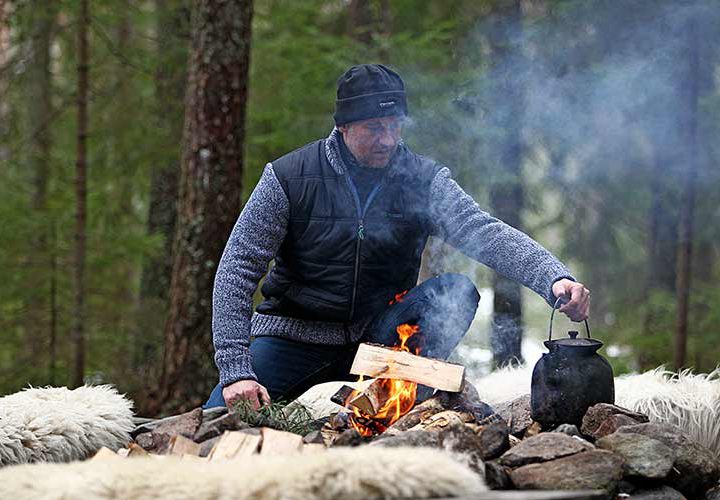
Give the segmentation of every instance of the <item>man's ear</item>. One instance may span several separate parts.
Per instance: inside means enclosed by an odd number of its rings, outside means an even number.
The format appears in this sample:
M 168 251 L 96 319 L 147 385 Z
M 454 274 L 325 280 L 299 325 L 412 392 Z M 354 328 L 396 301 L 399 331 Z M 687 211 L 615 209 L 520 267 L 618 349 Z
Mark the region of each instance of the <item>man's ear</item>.
M 340 132 L 344 135 L 347 133 L 348 127 L 347 125 L 342 125 L 337 127 Z

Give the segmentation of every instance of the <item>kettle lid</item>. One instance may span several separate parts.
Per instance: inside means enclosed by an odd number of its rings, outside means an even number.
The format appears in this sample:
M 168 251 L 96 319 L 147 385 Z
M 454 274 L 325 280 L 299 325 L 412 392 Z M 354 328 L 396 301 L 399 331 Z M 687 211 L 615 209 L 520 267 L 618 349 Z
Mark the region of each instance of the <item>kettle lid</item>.
M 600 340 L 589 338 L 589 329 L 587 338 L 578 338 L 579 331 L 569 331 L 568 333 L 569 337 L 555 340 L 551 340 L 552 344 L 557 346 L 570 347 L 591 347 L 600 348 L 603 344 Z

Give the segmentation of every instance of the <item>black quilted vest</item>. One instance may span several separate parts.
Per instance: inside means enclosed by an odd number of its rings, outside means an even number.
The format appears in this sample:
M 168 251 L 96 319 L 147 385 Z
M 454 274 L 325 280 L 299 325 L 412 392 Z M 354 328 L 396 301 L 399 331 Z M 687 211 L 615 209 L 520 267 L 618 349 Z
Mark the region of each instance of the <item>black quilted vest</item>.
M 265 299 L 257 308 L 258 313 L 314 320 L 345 322 L 363 319 L 381 312 L 395 294 L 415 286 L 420 268 L 421 256 L 429 234 L 428 213 L 430 183 L 441 166 L 400 146 L 387 173 L 377 190 L 369 196 L 366 208 L 360 206 L 348 175 L 335 170 L 326 156 L 326 140 L 320 140 L 286 155 L 272 163 L 276 175 L 289 200 L 289 223 L 288 232 L 262 288 Z

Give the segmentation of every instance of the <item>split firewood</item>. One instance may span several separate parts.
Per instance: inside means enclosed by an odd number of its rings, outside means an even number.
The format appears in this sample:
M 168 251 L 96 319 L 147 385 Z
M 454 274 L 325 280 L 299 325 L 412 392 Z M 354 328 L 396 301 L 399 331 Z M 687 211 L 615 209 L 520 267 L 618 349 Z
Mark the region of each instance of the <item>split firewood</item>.
M 117 455 L 124 458 L 128 456 L 130 451 L 130 449 L 128 448 L 122 448 L 117 451 Z
M 186 454 L 185 454 L 180 456 L 180 461 L 191 462 L 205 463 L 208 461 L 207 457 L 201 457 L 196 455 Z
M 226 460 L 230 460 L 236 457 L 247 456 L 251 455 L 256 452 L 260 444 L 261 438 L 258 436 L 238 431 L 226 431 L 218 441 L 208 455 L 208 461 Z
M 280 431 L 269 428 L 261 428 L 262 440 L 261 455 L 289 455 L 299 453 L 303 446 L 302 436 L 290 432 Z
M 172 437 L 169 444 L 168 453 L 170 455 L 191 455 L 198 456 L 200 451 L 201 445 L 181 435 L 177 435 Z
M 137 457 L 139 457 L 148 456 L 149 454 L 145 449 L 135 443 L 131 443 L 128 445 L 129 451 L 127 456 L 132 458 Z
M 122 458 L 116 453 L 106 447 L 101 447 L 94 455 L 91 460 L 98 460 L 117 459 Z
M 375 416 L 385 404 L 390 397 L 390 393 L 383 379 L 376 379 L 363 391 L 348 402 L 349 406 L 359 409 L 364 414 L 368 416 Z
M 460 365 L 423 357 L 402 351 L 395 351 L 390 348 L 373 344 L 361 343 L 359 347 L 350 371 L 351 374 L 396 379 L 410 381 L 451 392 L 456 392 L 461 389 L 464 371 L 464 367 Z

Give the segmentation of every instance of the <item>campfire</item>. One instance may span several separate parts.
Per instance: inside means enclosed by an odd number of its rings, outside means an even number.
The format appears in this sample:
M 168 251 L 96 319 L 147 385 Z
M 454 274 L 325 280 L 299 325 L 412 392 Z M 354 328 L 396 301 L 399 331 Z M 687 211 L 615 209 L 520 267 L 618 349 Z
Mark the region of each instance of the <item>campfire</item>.
M 398 338 L 397 344 L 393 347 L 364 343 L 360 345 L 350 372 L 360 376 L 358 388 L 354 389 L 345 385 L 330 399 L 345 408 L 338 416 L 342 427 L 353 429 L 362 437 L 370 437 L 382 434 L 416 407 L 418 383 L 452 393 L 460 391 L 462 386 L 464 371 L 463 366 L 420 356 L 421 348 L 421 337 L 413 337 L 421 331 L 419 326 L 406 323 L 396 327 Z M 402 301 L 404 294 L 397 294 L 393 301 Z M 364 380 L 367 376 L 374 380 Z
M 414 407 L 416 401 L 417 383 L 405 380 L 386 378 L 378 378 L 365 392 L 354 390 L 345 401 L 345 406 L 351 408 L 353 413 L 349 419 L 350 425 L 358 431 L 360 435 L 366 437 L 381 433 Z M 400 324 L 396 329 L 400 343 L 391 349 L 395 351 L 411 352 L 407 344 L 408 340 L 420 330 L 418 325 Z M 414 354 L 420 355 L 420 348 L 416 346 Z M 376 409 L 374 405 L 383 400 L 380 407 Z M 395 300 L 401 300 L 403 294 L 399 294 Z

